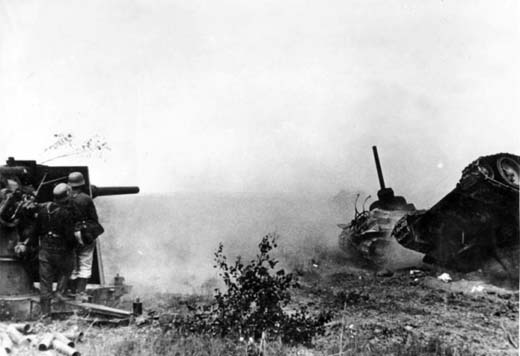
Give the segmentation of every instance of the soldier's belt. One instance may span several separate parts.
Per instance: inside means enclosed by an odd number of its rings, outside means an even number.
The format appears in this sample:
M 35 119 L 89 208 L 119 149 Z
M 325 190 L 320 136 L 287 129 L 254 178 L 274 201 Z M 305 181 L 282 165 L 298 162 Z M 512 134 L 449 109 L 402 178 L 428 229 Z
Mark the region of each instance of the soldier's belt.
M 66 245 L 65 241 L 62 237 L 62 236 L 54 232 L 50 231 L 45 234 L 40 236 L 40 245 L 42 248 L 55 249 L 64 249 L 66 248 L 65 243 Z
M 68 249 L 68 248 L 65 243 L 66 242 L 56 243 L 52 243 L 44 241 L 43 240 L 40 244 L 40 247 L 41 249 L 58 251 L 64 251 Z

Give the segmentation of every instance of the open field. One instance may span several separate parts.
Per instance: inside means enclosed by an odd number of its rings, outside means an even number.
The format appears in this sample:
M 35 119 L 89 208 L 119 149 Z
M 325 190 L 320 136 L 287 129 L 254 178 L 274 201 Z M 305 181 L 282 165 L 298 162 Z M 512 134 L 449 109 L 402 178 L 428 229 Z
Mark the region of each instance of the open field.
M 66 330 L 72 325 L 78 325 L 86 334 L 83 342 L 77 344 L 77 349 L 84 355 L 100 356 L 121 355 L 261 355 L 315 355 L 514 355 L 518 354 L 519 293 L 482 283 L 475 275 L 460 275 L 452 273 L 453 281 L 444 283 L 436 277 L 441 271 L 404 270 L 387 277 L 380 276 L 373 270 L 339 252 L 322 250 L 306 264 L 300 264 L 295 271 L 301 284 L 300 288 L 292 290 L 292 302 L 287 309 L 288 313 L 298 305 L 308 304 L 311 312 L 328 310 L 334 314 L 332 320 L 325 325 L 324 333 L 314 338 L 311 346 L 285 345 L 267 335 L 265 344 L 258 340 L 225 339 L 208 335 L 186 334 L 171 326 L 176 317 L 188 313 L 187 305 L 201 305 L 211 301 L 211 297 L 198 295 L 159 293 L 147 296 L 144 302 L 144 315 L 155 315 L 140 325 L 134 323 L 128 326 L 96 326 L 81 318 L 75 317 L 62 321 L 54 321 L 49 325 L 35 324 L 34 329 L 41 332 Z M 30 347 L 14 350 L 13 355 L 44 355 Z M 131 299 L 129 298 L 120 306 L 131 309 Z M 48 351 L 46 355 L 52 355 L 55 351 Z
M 151 196 L 132 200 L 99 200 L 99 210 L 108 232 L 101 237 L 108 278 L 120 271 L 135 288 L 120 307 L 130 309 L 133 298 L 140 296 L 143 300 L 145 315 L 152 312 L 157 318 L 140 326 L 100 327 L 76 318 L 39 326 L 41 330 L 63 330 L 76 323 L 86 332 L 85 342 L 76 345 L 82 355 L 106 356 L 119 355 L 252 355 L 260 349 L 267 355 L 511 355 L 518 355 L 519 291 L 499 288 L 483 282 L 483 276 L 476 273 L 464 275 L 442 270 L 432 271 L 403 270 L 385 278 L 354 254 L 348 256 L 337 248 L 338 223 L 345 222 L 351 214 L 345 207 L 339 208 L 328 199 L 293 198 L 211 197 L 176 196 L 167 198 Z M 184 335 L 170 325 L 176 316 L 188 313 L 187 302 L 206 303 L 211 300 L 213 288 L 222 286 L 213 265 L 213 254 L 221 240 L 224 244 L 224 251 L 231 260 L 240 254 L 246 260 L 255 255 L 257 244 L 262 235 L 274 231 L 280 235 L 279 246 L 275 253 L 282 267 L 298 276 L 301 288 L 292 290 L 292 304 L 287 307 L 289 312 L 299 304 L 309 304 L 310 312 L 331 311 L 334 317 L 309 347 L 284 345 L 267 335 L 267 343 L 260 345 L 258 340 L 223 339 L 206 335 Z M 391 262 L 395 268 L 419 261 L 415 255 L 394 249 Z M 30 347 L 12 353 L 20 355 L 43 355 Z M 453 282 L 443 283 L 435 277 L 446 271 L 453 277 Z
M 478 274 L 464 275 L 450 273 L 454 280 L 447 284 L 435 278 L 444 271 L 410 273 L 407 269 L 388 277 L 377 276 L 374 269 L 360 261 L 358 257 L 344 255 L 336 246 L 338 230 L 334 224 L 348 220 L 350 212 L 333 205 L 328 199 L 274 199 L 231 197 L 192 198 L 183 196 L 166 200 L 159 197 L 145 197 L 131 201 L 106 201 L 98 205 L 107 227 L 107 236 L 102 236 L 108 272 L 122 272 L 127 278 L 127 282 L 136 286 L 125 307 L 130 308 L 131 297 L 139 296 L 143 298 L 145 313 L 155 311 L 160 317 L 151 324 L 113 328 L 90 327 L 85 343 L 77 345 L 83 355 L 245 355 L 257 343 L 192 335 L 186 337 L 165 326 L 172 315 L 187 313 L 185 301 L 192 300 L 202 301 L 210 296 L 214 287 L 221 286 L 212 267 L 212 257 L 219 241 L 224 241 L 224 251 L 231 256 L 254 256 L 256 243 L 263 234 L 274 231 L 281 235 L 277 254 L 282 266 L 298 275 L 302 287 L 292 291 L 294 304 L 311 302 L 313 310 L 331 310 L 334 315 L 324 334 L 316 337 L 311 348 L 291 347 L 270 340 L 264 347 L 266 355 L 340 355 L 404 355 L 518 355 L 518 292 L 499 288 L 484 283 Z
M 334 314 L 333 320 L 326 325 L 325 333 L 315 338 L 312 347 L 283 345 L 275 340 L 267 342 L 263 349 L 266 355 L 340 355 L 403 355 L 518 355 L 518 292 L 503 289 L 472 280 L 460 279 L 464 276 L 453 275 L 454 281 L 446 283 L 437 279 L 434 272 L 414 271 L 403 271 L 388 277 L 378 277 L 374 272 L 359 265 L 350 263 L 343 254 L 333 253 L 318 256 L 306 267 L 299 269 L 301 288 L 293 291 L 294 304 L 310 302 L 313 310 L 331 310 Z M 113 328 L 92 327 L 84 344 L 78 344 L 83 355 L 245 355 L 258 348 L 258 341 L 248 345 L 247 341 L 214 338 L 207 335 L 182 336 L 167 325 L 175 315 L 186 312 L 186 301 L 204 302 L 206 297 L 168 294 L 164 293 L 145 300 L 145 311 L 156 311 L 160 317 L 148 325 Z

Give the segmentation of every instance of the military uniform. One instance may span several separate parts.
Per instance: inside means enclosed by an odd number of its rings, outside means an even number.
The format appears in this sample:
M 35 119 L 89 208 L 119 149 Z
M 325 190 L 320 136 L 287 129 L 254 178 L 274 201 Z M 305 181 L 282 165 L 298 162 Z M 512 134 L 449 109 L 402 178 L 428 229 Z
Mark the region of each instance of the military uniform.
M 75 213 L 74 222 L 76 233 L 76 237 L 79 243 L 77 247 L 74 262 L 74 268 L 71 277 L 71 289 L 77 293 L 77 299 L 85 301 L 86 297 L 85 292 L 87 282 L 90 277 L 92 272 L 93 254 L 95 247 L 95 240 L 100 234 L 104 232 L 103 228 L 99 223 L 97 213 L 92 198 L 83 192 L 86 182 L 81 172 L 73 172 L 68 175 L 68 184 L 72 189 L 71 200 Z
M 76 280 L 76 289 L 77 293 L 84 293 L 87 281 L 91 276 L 92 271 L 93 255 L 94 249 L 96 244 L 95 239 L 104 231 L 99 223 L 97 213 L 92 198 L 88 195 L 79 191 L 73 191 L 71 197 L 71 201 L 75 211 L 75 221 L 76 229 L 80 229 L 81 233 L 81 244 L 77 246 L 74 262 L 74 268 L 71 275 L 71 280 Z
M 38 236 L 40 249 L 38 254 L 39 262 L 40 292 L 40 301 L 42 314 L 46 315 L 50 314 L 50 303 L 52 295 L 52 284 L 57 278 L 58 282 L 58 293 L 63 293 L 67 282 L 73 267 L 73 252 L 75 243 L 74 232 L 73 212 L 69 203 L 65 201 L 60 203 L 50 202 L 41 205 L 36 217 L 35 234 Z

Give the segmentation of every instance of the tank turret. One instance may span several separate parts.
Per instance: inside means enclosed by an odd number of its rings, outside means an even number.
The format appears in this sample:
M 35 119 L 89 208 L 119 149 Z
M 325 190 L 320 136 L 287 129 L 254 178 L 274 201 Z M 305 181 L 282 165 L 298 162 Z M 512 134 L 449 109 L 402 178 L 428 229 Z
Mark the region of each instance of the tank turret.
M 371 260 L 377 260 L 380 256 L 388 241 L 394 225 L 399 219 L 407 213 L 415 210 L 414 205 L 407 202 L 405 198 L 401 196 L 396 196 L 392 188 L 386 187 L 380 162 L 377 147 L 373 145 L 372 149 L 380 188 L 377 194 L 378 200 L 369 205 L 369 210 L 365 210 L 363 203 L 363 211 L 359 212 L 356 205 L 354 219 L 348 224 L 342 224 L 338 225 L 342 230 L 339 239 L 339 245 L 344 251 L 349 251 L 353 248 L 361 252 L 364 257 Z
M 380 190 L 377 192 L 378 200 L 374 202 L 370 205 L 369 210 L 377 208 L 388 210 L 413 210 L 414 208 L 413 204 L 408 204 L 405 198 L 401 196 L 395 196 L 394 192 L 392 188 L 387 188 L 385 185 L 384 179 L 380 162 L 378 153 L 376 145 L 372 147 L 377 173 L 380 186 Z

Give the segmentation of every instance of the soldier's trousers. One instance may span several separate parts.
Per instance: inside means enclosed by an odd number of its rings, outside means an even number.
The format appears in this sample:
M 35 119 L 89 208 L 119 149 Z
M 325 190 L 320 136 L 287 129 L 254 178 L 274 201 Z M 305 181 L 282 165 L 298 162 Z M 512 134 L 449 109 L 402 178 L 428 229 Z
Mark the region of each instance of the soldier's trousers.
M 52 296 L 52 283 L 57 280 L 58 284 L 58 291 L 63 292 L 73 267 L 73 251 L 66 249 L 56 249 L 42 248 L 39 252 L 39 267 L 40 289 L 40 299 L 50 299 Z
M 80 278 L 89 279 L 92 273 L 93 255 L 96 244 L 96 240 L 90 244 L 82 246 L 76 248 L 74 261 L 72 273 L 70 278 L 73 280 Z

